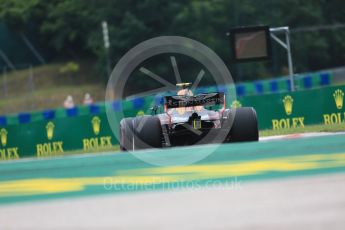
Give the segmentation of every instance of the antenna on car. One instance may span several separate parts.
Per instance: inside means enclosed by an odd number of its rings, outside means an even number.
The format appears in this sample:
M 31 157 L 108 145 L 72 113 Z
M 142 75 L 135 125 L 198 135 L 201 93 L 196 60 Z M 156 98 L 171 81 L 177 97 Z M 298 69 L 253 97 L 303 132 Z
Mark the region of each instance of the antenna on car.
M 189 89 L 189 86 L 193 83 L 177 83 L 176 86 L 179 87 L 180 87 L 180 88 L 177 93 L 177 95 L 182 96 L 193 96 L 193 92 Z
M 177 83 L 176 86 L 182 88 L 180 89 L 185 89 L 189 87 L 192 83 Z

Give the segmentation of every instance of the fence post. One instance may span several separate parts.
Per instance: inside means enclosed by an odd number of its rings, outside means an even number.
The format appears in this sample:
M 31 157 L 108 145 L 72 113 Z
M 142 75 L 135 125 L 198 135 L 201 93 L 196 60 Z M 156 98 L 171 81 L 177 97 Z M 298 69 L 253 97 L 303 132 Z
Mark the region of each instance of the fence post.
M 31 101 L 30 106 L 31 104 L 31 109 L 35 108 L 34 107 L 34 90 L 35 88 L 34 83 L 33 68 L 31 64 L 29 66 L 29 72 L 28 81 L 29 89 L 31 97 Z
M 7 79 L 7 67 L 3 67 L 3 86 L 4 98 L 7 98 L 8 94 Z

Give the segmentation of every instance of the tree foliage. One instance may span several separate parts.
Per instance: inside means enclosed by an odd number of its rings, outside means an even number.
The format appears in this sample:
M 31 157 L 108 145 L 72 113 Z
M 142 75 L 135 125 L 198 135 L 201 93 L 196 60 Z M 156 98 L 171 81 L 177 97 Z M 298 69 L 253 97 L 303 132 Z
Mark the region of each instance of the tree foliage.
M 25 32 L 29 25 L 39 33 L 42 41 L 55 50 L 57 57 L 69 56 L 82 58 L 91 57 L 98 59 L 102 64 L 105 57 L 101 27 L 102 20 L 108 21 L 111 47 L 110 54 L 114 64 L 126 52 L 135 45 L 149 38 L 162 35 L 177 35 L 186 36 L 204 43 L 215 51 L 228 64 L 230 68 L 234 69 L 230 59 L 229 41 L 225 34 L 229 28 L 236 26 L 242 26 L 264 24 L 274 27 L 281 26 L 289 26 L 292 31 L 291 37 L 295 70 L 299 72 L 333 67 L 345 64 L 345 29 L 327 29 L 304 30 L 299 28 L 308 28 L 321 25 L 331 25 L 345 22 L 345 2 L 341 0 L 286 0 L 282 1 L 270 0 L 195 0 L 189 1 L 183 0 L 75 0 L 0 0 L 0 16 L 7 26 L 14 31 Z M 258 63 L 239 65 L 235 68 L 239 80 L 249 80 L 283 74 L 287 64 L 284 50 L 274 43 L 274 61 L 267 63 Z

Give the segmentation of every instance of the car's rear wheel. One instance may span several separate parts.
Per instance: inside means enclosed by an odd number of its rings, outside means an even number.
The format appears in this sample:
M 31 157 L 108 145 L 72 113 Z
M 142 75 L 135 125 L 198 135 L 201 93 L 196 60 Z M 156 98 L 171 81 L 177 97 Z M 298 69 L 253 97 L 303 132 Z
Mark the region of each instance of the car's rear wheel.
M 123 151 L 132 150 L 133 148 L 133 136 L 134 138 L 133 131 L 133 118 L 125 118 L 121 120 L 120 125 L 120 149 Z
M 127 118 L 123 119 L 120 123 L 120 149 L 123 151 L 128 151 L 141 149 L 154 148 L 162 148 L 162 130 L 159 118 L 152 116 L 141 116 L 134 118 Z
M 158 117 L 152 116 L 142 116 L 134 119 L 133 125 L 135 134 L 134 143 L 135 150 L 136 149 L 158 148 L 162 148 L 162 129 L 160 121 Z
M 254 141 L 258 141 L 259 137 L 258 130 L 258 126 L 257 115 L 255 109 L 251 107 L 242 107 L 240 108 L 230 110 L 230 113 L 228 114 L 234 118 L 232 127 L 229 134 L 230 138 L 229 137 L 230 142 L 239 142 Z

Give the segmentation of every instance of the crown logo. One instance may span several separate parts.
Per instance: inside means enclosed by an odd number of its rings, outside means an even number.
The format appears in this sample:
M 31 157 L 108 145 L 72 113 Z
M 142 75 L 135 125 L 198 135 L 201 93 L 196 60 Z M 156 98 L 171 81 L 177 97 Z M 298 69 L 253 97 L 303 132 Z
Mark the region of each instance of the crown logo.
M 342 90 L 338 89 L 333 93 L 335 94 L 333 94 L 336 106 L 338 109 L 342 109 L 343 108 L 343 104 L 344 92 Z
M 138 111 L 138 112 L 136 116 L 144 116 L 145 114 L 146 113 L 142 110 Z
M 5 147 L 7 143 L 7 134 L 8 134 L 7 130 L 3 128 L 3 129 L 0 130 L 0 137 L 2 146 Z
M 231 105 L 231 108 L 235 108 L 234 109 L 242 107 L 242 103 L 241 105 L 240 101 L 236 100 L 234 100 Z
M 285 111 L 287 115 L 291 115 L 292 113 L 293 105 L 293 101 L 294 101 L 292 97 L 289 95 L 288 95 L 284 97 L 283 102 Z
M 100 127 L 101 121 L 99 117 L 95 116 L 91 121 L 94 134 L 97 135 L 100 133 Z
M 53 137 L 54 133 L 54 128 L 55 126 L 53 122 L 48 122 L 46 126 L 47 134 L 48 141 L 49 139 L 50 141 Z

